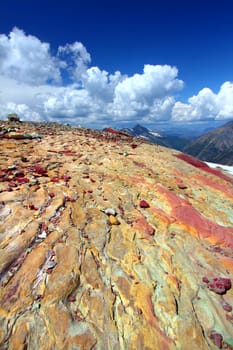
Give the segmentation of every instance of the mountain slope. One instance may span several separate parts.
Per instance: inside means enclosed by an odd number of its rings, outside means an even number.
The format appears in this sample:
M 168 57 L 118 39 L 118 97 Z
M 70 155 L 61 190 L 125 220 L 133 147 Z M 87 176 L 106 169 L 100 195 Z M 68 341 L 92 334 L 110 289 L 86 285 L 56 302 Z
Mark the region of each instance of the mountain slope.
M 52 124 L 27 124 L 11 125 L 0 123 L 0 293 L 0 348 L 12 350 L 54 350 L 91 349 L 117 350 L 125 349 L 172 350 L 181 349 L 204 350 L 224 348 L 232 350 L 233 262 L 233 178 L 226 175 L 196 159 L 176 151 L 146 142 L 111 129 L 105 132 Z
M 135 127 L 122 129 L 122 131 L 126 132 L 131 135 L 133 136 L 140 137 L 144 139 L 154 143 L 165 147 L 174 148 L 180 150 L 188 143 L 190 139 L 182 136 L 174 135 L 167 135 L 164 133 L 159 133 L 151 130 L 139 124 L 138 123 Z
M 229 165 L 233 165 L 233 120 L 220 127 L 210 131 L 199 137 L 183 148 L 183 151 L 198 158 L 202 160 L 211 162 L 224 164 Z

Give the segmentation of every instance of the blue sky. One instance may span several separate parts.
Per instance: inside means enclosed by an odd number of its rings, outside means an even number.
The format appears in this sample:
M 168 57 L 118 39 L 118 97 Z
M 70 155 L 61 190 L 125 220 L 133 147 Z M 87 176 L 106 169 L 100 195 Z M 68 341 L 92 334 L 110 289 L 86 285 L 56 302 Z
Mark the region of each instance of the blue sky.
M 148 0 L 141 1 L 103 0 L 99 1 L 13 0 L 0 0 L 0 116 L 15 111 L 22 115 L 24 119 L 45 120 L 55 120 L 83 125 L 100 127 L 110 125 L 128 126 L 137 123 L 152 126 L 158 122 L 173 123 L 195 123 L 220 121 L 224 122 L 233 118 L 233 2 L 229 0 L 214 1 L 206 0 L 185 1 L 165 0 L 156 1 Z

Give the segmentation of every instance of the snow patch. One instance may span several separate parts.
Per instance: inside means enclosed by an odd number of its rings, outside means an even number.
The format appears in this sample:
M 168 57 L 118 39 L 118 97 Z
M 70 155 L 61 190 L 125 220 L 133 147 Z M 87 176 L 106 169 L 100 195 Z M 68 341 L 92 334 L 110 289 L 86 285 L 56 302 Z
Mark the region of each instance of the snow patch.
M 224 165 L 215 163 L 207 162 L 206 163 L 209 167 L 215 169 L 219 169 L 219 167 L 221 171 L 222 170 L 227 173 L 233 175 L 233 166 Z
M 151 134 L 156 137 L 160 137 L 161 138 L 162 137 L 159 133 L 150 131 L 150 135 Z

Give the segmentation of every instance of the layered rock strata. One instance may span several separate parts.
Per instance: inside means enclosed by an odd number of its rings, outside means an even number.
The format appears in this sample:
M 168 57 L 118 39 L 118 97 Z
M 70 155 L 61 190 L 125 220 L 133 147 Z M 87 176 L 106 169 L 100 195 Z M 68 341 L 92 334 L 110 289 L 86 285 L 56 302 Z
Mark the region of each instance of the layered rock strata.
M 0 349 L 21 350 L 99 349 L 103 350 L 134 349 L 184 350 L 233 349 L 233 178 L 217 171 L 211 171 L 206 165 L 176 151 L 147 143 L 111 129 L 102 132 L 82 128 L 45 124 L 22 123 L 14 126 L 1 122 L 0 131 Z

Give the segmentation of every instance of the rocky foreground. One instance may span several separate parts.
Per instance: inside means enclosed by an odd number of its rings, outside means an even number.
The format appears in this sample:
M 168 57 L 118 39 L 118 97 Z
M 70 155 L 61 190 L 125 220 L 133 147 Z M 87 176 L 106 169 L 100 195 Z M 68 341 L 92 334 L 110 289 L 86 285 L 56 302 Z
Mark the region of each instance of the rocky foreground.
M 210 168 L 203 163 L 180 152 L 147 143 L 142 140 L 108 129 L 104 132 L 52 124 L 19 123 L 14 125 L 4 122 L 0 122 L 0 331 L 0 349 L 20 350 L 97 349 L 103 350 L 132 349 L 172 350 L 233 349 L 233 178 Z

